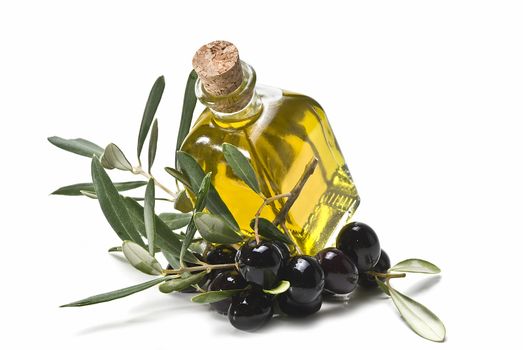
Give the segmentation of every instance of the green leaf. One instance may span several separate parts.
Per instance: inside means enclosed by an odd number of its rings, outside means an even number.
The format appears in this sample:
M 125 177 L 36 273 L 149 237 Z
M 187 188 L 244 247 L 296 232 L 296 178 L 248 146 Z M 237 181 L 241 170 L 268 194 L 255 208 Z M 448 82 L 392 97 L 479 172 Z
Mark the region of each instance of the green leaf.
M 442 271 L 435 265 L 425 260 L 419 259 L 407 259 L 398 263 L 389 269 L 389 271 L 404 272 L 416 273 L 431 274 L 436 274 Z
M 152 280 L 136 285 L 114 291 L 93 296 L 74 302 L 60 306 L 61 307 L 77 307 L 90 305 L 109 301 L 125 297 L 130 295 L 144 290 L 154 286 L 160 283 L 168 280 L 172 278 L 171 276 L 165 276 L 157 279 Z
M 80 193 L 85 196 L 93 199 L 97 199 L 99 197 L 97 197 L 95 192 L 93 192 L 81 190 Z M 143 201 L 146 199 L 143 197 L 129 197 L 136 201 Z M 156 201 L 164 201 L 171 202 L 171 200 L 167 198 L 155 198 Z
M 171 230 L 176 230 L 184 227 L 188 225 L 191 219 L 192 215 L 192 213 L 161 213 L 159 216 Z
M 117 169 L 127 171 L 132 171 L 133 167 L 120 149 L 119 147 L 112 143 L 106 147 L 101 159 L 101 163 L 104 168 L 109 169 Z
M 194 253 L 199 254 L 203 256 L 207 250 L 206 249 L 210 248 L 207 243 L 207 242 L 202 239 L 193 239 L 189 247 L 189 250 Z
M 178 193 L 178 195 L 175 199 L 174 204 L 174 208 L 183 213 L 188 213 L 194 210 L 193 204 L 188 196 L 187 192 L 188 191 L 184 189 Z
M 181 291 L 191 286 L 196 284 L 202 280 L 207 273 L 207 271 L 202 271 L 201 273 L 195 274 L 190 275 L 184 278 L 174 279 L 169 280 L 159 286 L 159 290 L 163 293 L 170 293 L 176 291 Z
M 225 158 L 228 164 L 232 169 L 235 175 L 242 179 L 254 192 L 260 193 L 260 189 L 259 185 L 254 169 L 249 161 L 239 149 L 235 146 L 231 144 L 227 143 L 223 143 L 222 148 Z
M 240 242 L 242 238 L 239 232 L 232 227 L 224 220 L 220 217 L 216 215 L 201 212 L 194 215 L 194 221 L 198 231 L 205 240 L 212 243 L 220 243 L 227 244 Z
M 123 252 L 122 247 L 123 246 L 114 246 L 116 247 L 112 247 L 108 249 L 109 254 L 110 253 L 117 252 Z M 159 252 L 161 251 L 157 248 L 156 247 L 155 252 Z
M 379 288 L 386 294 L 390 296 L 390 294 L 388 286 L 377 277 L 375 275 L 374 277 Z
M 191 192 L 195 192 L 194 191 L 188 178 L 181 172 L 173 168 L 169 167 L 164 167 L 165 171 L 176 179 L 184 185 L 187 190 L 188 188 Z
M 81 191 L 85 191 L 95 193 L 94 185 L 91 183 L 79 183 L 62 187 L 56 190 L 50 194 L 55 195 L 78 196 L 82 195 Z M 129 181 L 131 182 L 112 183 L 118 191 L 125 191 L 133 189 L 138 188 L 147 184 L 147 181 Z
M 161 201 L 172 202 L 172 200 L 168 198 L 161 198 L 157 197 L 156 196 L 155 201 Z M 146 199 L 143 197 L 129 197 L 132 198 L 137 201 L 143 201 Z
M 141 123 L 138 137 L 137 150 L 137 157 L 140 158 L 141 153 L 145 140 L 150 129 L 152 123 L 159 104 L 161 100 L 165 86 L 165 81 L 163 76 L 160 76 L 155 82 L 151 90 L 146 104 Z
M 110 225 L 122 240 L 130 240 L 144 246 L 143 240 L 132 223 L 122 198 L 116 188 L 112 183 L 106 172 L 101 165 L 100 161 L 95 157 L 93 157 L 91 165 L 91 170 L 94 187 L 101 209 Z
M 148 157 L 148 167 L 150 173 L 155 160 L 157 148 L 158 138 L 158 121 L 156 118 L 153 123 L 149 142 Z
M 177 236 L 159 217 L 155 215 L 156 234 L 155 239 L 155 246 L 161 250 L 163 254 L 173 256 L 179 260 L 182 244 Z M 144 208 L 133 199 L 127 197 L 123 200 L 136 229 L 143 235 L 146 237 L 144 217 Z M 184 258 L 186 262 L 197 264 L 201 262 L 191 253 L 187 252 Z M 174 266 L 170 260 L 168 261 Z
M 65 139 L 55 136 L 53 137 L 49 137 L 48 141 L 57 147 L 70 152 L 83 156 L 91 158 L 95 155 L 98 157 L 101 157 L 104 151 L 101 147 L 87 140 L 81 138 L 73 139 Z
M 290 287 L 290 282 L 286 280 L 282 280 L 277 286 L 269 290 L 263 289 L 263 292 L 266 293 L 270 294 L 275 295 L 281 294 L 287 291 Z
M 98 199 L 98 198 L 95 192 L 86 191 L 82 190 L 80 190 L 81 195 L 85 196 L 92 199 Z
M 427 308 L 421 304 L 407 296 L 406 296 L 392 288 L 389 287 L 390 295 L 395 305 L 405 321 L 413 331 L 422 337 L 432 341 L 440 342 L 444 341 L 446 332 L 445 328 L 441 320 L 432 312 Z
M 195 208 L 195 212 L 201 212 L 205 207 L 207 198 L 211 183 L 211 179 L 212 173 L 208 172 L 205 176 L 202 181 L 199 187 L 196 199 Z
M 199 187 L 195 207 L 195 213 L 201 212 L 204 209 L 211 181 L 211 173 L 208 173 L 203 179 Z M 187 228 L 185 237 L 183 241 L 182 246 L 180 257 L 180 260 L 183 261 L 184 256 L 194 237 L 196 231 L 196 227 L 194 221 L 194 215 L 190 221 Z
M 152 275 L 161 275 L 163 270 L 161 266 L 157 260 L 146 250 L 142 247 L 135 243 L 131 241 L 124 241 L 122 247 L 122 251 L 126 258 L 132 266 L 144 273 Z
M 244 289 L 235 289 L 231 290 L 210 291 L 196 295 L 190 300 L 193 302 L 202 304 L 218 302 L 224 300 L 228 299 L 237 294 L 241 293 Z
M 154 213 L 155 205 L 155 184 L 154 179 L 150 179 L 147 185 L 145 193 L 144 208 L 144 220 L 146 235 L 149 247 L 149 251 L 150 255 L 154 256 L 154 252 L 156 231 L 156 227 L 155 212 Z
M 187 80 L 184 97 L 182 111 L 178 133 L 176 148 L 176 151 L 180 150 L 182 144 L 189 132 L 191 127 L 193 115 L 197 100 L 195 93 L 195 83 L 198 77 L 195 71 L 193 69 L 189 75 Z
M 179 168 L 185 176 L 189 179 L 192 189 L 198 188 L 205 175 L 204 171 L 192 156 L 187 153 L 182 151 L 177 151 L 178 156 L 177 163 Z M 238 224 L 212 184 L 211 183 L 206 204 L 207 209 L 212 213 L 221 217 L 231 226 L 239 230 Z
M 288 244 L 292 245 L 293 243 L 291 239 L 277 228 L 272 222 L 264 218 L 259 218 L 258 227 L 258 233 L 262 236 L 269 240 L 277 240 L 282 242 Z M 250 227 L 254 230 L 255 222 L 254 218 L 250 223 Z
M 172 268 L 176 269 L 181 267 L 179 260 L 179 257 L 171 254 L 167 251 L 162 251 L 162 253 Z

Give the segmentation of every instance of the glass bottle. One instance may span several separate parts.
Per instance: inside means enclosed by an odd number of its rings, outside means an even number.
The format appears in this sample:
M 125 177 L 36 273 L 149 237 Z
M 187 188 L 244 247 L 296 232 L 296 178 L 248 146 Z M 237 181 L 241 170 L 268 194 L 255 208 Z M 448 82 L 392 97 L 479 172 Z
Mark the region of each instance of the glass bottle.
M 345 161 L 323 109 L 312 98 L 280 89 L 256 84 L 256 74 L 252 67 L 240 60 L 235 46 L 222 40 L 205 45 L 197 53 L 192 62 L 199 77 L 196 83 L 196 96 L 206 107 L 197 120 L 183 143 L 181 150 L 191 154 L 206 172 L 212 172 L 212 182 L 245 234 L 253 234 L 249 224 L 264 200 L 238 178 L 227 164 L 222 151 L 222 145 L 225 141 L 238 147 L 250 160 L 257 175 L 263 195 L 267 197 L 289 192 L 299 180 L 307 165 L 314 156 L 318 159 L 318 166 L 303 188 L 301 193 L 291 208 L 285 222 L 293 239 L 303 253 L 313 255 L 323 248 L 330 238 L 353 214 L 359 203 L 359 197 Z M 210 71 L 216 73 L 216 65 L 223 65 L 224 55 L 237 62 L 226 64 L 225 70 L 234 65 L 237 72 L 222 74 L 221 80 L 206 73 L 207 67 L 201 67 L 203 58 L 203 65 L 215 65 Z M 262 209 L 261 216 L 272 221 L 287 199 L 280 199 Z M 236 83 L 224 89 L 233 79 Z

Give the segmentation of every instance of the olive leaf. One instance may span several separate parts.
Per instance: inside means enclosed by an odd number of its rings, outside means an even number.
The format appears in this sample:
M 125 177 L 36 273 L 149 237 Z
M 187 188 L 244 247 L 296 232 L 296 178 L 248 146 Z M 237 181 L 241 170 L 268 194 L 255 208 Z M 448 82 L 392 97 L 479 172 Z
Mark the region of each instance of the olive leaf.
M 144 273 L 152 275 L 161 275 L 163 270 L 161 266 L 157 260 L 146 250 L 142 247 L 135 243 L 131 241 L 124 241 L 122 245 L 122 251 L 126 258 L 133 267 Z
M 156 197 L 155 200 L 158 201 L 172 202 L 172 200 L 168 198 Z M 146 199 L 143 197 L 129 197 L 132 198 L 137 201 L 143 201 Z
M 174 201 L 174 208 L 183 213 L 188 213 L 194 210 L 193 204 L 188 196 L 187 190 L 183 189 L 185 190 L 180 191 Z
M 113 229 L 122 240 L 131 240 L 145 247 L 140 235 L 132 223 L 125 205 L 118 191 L 101 165 L 100 160 L 95 157 L 92 158 L 91 169 L 92 178 L 97 198 L 103 213 Z
M 194 110 L 196 105 L 195 84 L 198 76 L 194 70 L 192 70 L 189 75 L 187 80 L 184 97 L 180 122 L 178 133 L 176 148 L 176 151 L 180 150 L 182 144 L 189 132 L 191 127 Z
M 208 248 L 207 242 L 206 242 L 202 239 L 193 239 L 188 249 L 192 252 L 196 254 L 199 254 L 203 256 L 207 250 L 205 249 Z
M 161 252 L 162 253 L 171 267 L 175 269 L 181 267 L 179 260 L 179 257 L 172 254 L 165 250 Z
M 260 189 L 259 185 L 254 169 L 249 161 L 239 149 L 235 146 L 231 144 L 227 143 L 223 143 L 222 148 L 223 153 L 228 164 L 232 169 L 235 175 L 244 181 L 251 189 L 257 193 L 260 193 Z
M 118 146 L 112 143 L 111 143 L 106 147 L 101 159 L 101 163 L 104 168 L 109 169 L 117 169 L 127 171 L 133 171 L 133 167 Z
M 83 190 L 80 190 L 80 194 L 86 197 L 93 199 L 98 199 L 98 198 L 95 192 L 87 191 Z
M 259 218 L 258 227 L 258 233 L 262 236 L 269 240 L 277 240 L 283 242 L 283 243 L 292 245 L 293 243 L 291 239 L 277 228 L 272 222 L 264 218 Z M 250 226 L 253 230 L 255 226 L 255 218 L 250 222 Z
M 416 273 L 431 274 L 436 274 L 441 272 L 440 268 L 433 264 L 425 260 L 419 259 L 407 259 L 398 263 L 389 269 L 389 271 L 402 272 Z
M 57 147 L 70 152 L 83 156 L 91 158 L 95 155 L 98 157 L 101 157 L 104 151 L 104 149 L 97 145 L 87 140 L 81 138 L 73 139 L 65 139 L 55 136 L 53 137 L 49 137 L 48 140 L 49 142 Z
M 184 185 L 187 190 L 188 188 L 191 192 L 195 192 L 194 191 L 188 178 L 181 172 L 176 169 L 169 167 L 164 167 L 165 171 L 176 179 Z
M 178 236 L 156 215 L 154 215 L 156 228 L 155 246 L 161 250 L 164 255 L 169 254 L 170 256 L 174 256 L 179 260 L 182 244 Z M 126 197 L 124 199 L 124 203 L 134 225 L 140 234 L 146 237 L 144 215 L 144 208 L 132 198 Z M 190 252 L 186 252 L 184 259 L 185 261 L 191 263 L 199 264 L 201 262 Z M 172 265 L 172 261 L 168 262 Z
M 98 198 L 95 192 L 80 190 L 80 194 L 85 196 L 89 198 L 96 199 Z M 143 197 L 129 197 L 136 201 L 143 201 L 146 199 Z M 167 198 L 155 198 L 156 201 L 164 201 L 171 202 L 171 200 Z
M 203 271 L 196 274 L 189 275 L 188 277 L 169 280 L 159 286 L 159 290 L 163 293 L 170 293 L 176 291 L 181 291 L 191 286 L 196 284 L 202 280 L 207 273 L 207 271 Z
M 159 278 L 142 283 L 136 285 L 113 291 L 93 296 L 74 302 L 67 304 L 59 306 L 61 307 L 78 307 L 101 303 L 125 297 L 144 290 L 154 286 L 160 283 L 168 280 L 172 278 L 171 276 L 165 276 Z
M 154 213 L 155 205 L 155 184 L 154 179 L 151 178 L 148 183 L 146 189 L 145 193 L 144 208 L 144 220 L 146 235 L 148 243 L 150 255 L 154 256 L 154 252 L 156 231 L 156 227 L 155 212 Z
M 159 76 L 151 89 L 144 111 L 142 119 L 138 136 L 137 149 L 137 156 L 139 160 L 141 153 L 146 138 L 148 134 L 156 112 L 159 104 L 161 100 L 165 86 L 165 81 L 163 76 Z
M 203 179 L 198 191 L 197 196 L 194 212 L 195 213 L 201 212 L 204 209 L 211 181 L 211 173 L 208 173 Z M 190 221 L 187 228 L 185 237 L 183 241 L 182 246 L 180 257 L 180 260 L 183 261 L 183 258 L 194 237 L 196 231 L 196 227 L 194 221 L 194 214 Z
M 194 215 L 194 221 L 200 235 L 207 241 L 213 243 L 220 243 L 227 244 L 240 242 L 242 238 L 239 232 L 228 224 L 229 223 L 219 216 L 201 212 Z
M 191 219 L 192 215 L 192 213 L 161 213 L 159 216 L 171 230 L 176 230 L 184 227 L 188 225 Z
M 390 294 L 389 287 L 376 276 L 374 276 L 374 277 L 379 288 L 386 294 L 390 296 Z
M 51 193 L 53 195 L 79 196 L 82 195 L 81 191 L 85 191 L 95 193 L 94 185 L 91 183 L 79 183 L 76 184 L 65 186 L 58 189 Z M 146 185 L 148 183 L 145 181 L 131 181 L 128 182 L 113 183 L 114 187 L 119 191 L 125 191 L 141 187 Z
M 155 160 L 157 148 L 158 138 L 158 121 L 159 120 L 155 119 L 152 126 L 151 133 L 149 141 L 148 156 L 148 167 L 150 173 Z
M 191 302 L 203 304 L 217 302 L 228 299 L 237 294 L 241 293 L 245 289 L 231 289 L 233 290 L 210 291 L 199 294 L 191 298 Z
M 273 288 L 268 290 L 264 289 L 263 290 L 264 293 L 275 295 L 281 294 L 287 291 L 290 287 L 290 282 L 286 280 L 282 280 L 277 286 Z
M 192 156 L 187 153 L 182 151 L 178 151 L 177 165 L 182 172 L 189 180 L 192 189 L 198 188 L 205 175 L 204 171 Z M 211 183 L 206 202 L 206 208 L 213 214 L 221 216 L 231 226 L 239 230 L 238 224 L 212 184 Z
M 390 287 L 389 286 L 390 295 L 396 307 L 405 321 L 413 331 L 422 337 L 432 341 L 439 342 L 444 341 L 446 332 L 444 325 L 438 317 L 426 307 L 414 300 Z
M 108 253 L 119 252 L 123 252 L 122 247 L 123 246 L 114 246 L 116 247 L 112 247 L 108 249 Z M 159 252 L 161 251 L 157 248 L 155 248 L 155 252 Z
M 212 173 L 210 172 L 205 175 L 199 187 L 197 194 L 195 206 L 195 212 L 199 212 L 203 210 L 205 207 L 208 194 L 211 184 L 211 179 Z

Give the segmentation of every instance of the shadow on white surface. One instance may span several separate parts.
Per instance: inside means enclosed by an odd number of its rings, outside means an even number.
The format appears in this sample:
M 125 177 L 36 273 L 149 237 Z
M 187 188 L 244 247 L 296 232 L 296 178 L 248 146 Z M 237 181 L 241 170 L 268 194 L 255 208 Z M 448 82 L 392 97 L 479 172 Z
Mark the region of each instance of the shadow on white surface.
M 226 317 L 211 311 L 208 307 L 191 303 L 190 299 L 194 294 L 173 293 L 167 296 L 168 301 L 164 298 L 157 298 L 140 304 L 128 310 L 131 315 L 122 319 L 103 323 L 83 329 L 77 332 L 77 336 L 82 336 L 105 332 L 117 331 L 131 326 L 156 323 L 176 317 L 181 317 L 183 313 L 201 313 L 201 317 L 212 319 L 214 333 L 226 335 L 243 335 L 248 336 L 248 332 L 239 331 L 231 326 Z M 273 332 L 277 329 L 304 329 L 323 320 L 346 316 L 357 312 L 366 306 L 378 301 L 384 301 L 388 299 L 379 289 L 373 290 L 358 290 L 348 298 L 333 298 L 324 300 L 321 310 L 316 314 L 303 318 L 293 318 L 277 314 L 267 325 L 253 333 L 261 334 Z M 440 282 L 442 276 L 431 276 L 416 283 L 404 291 L 407 295 L 414 296 L 418 295 L 429 289 Z M 123 257 L 114 256 L 118 259 Z
M 182 311 L 186 312 L 191 310 L 196 311 L 201 308 L 201 305 L 191 303 L 189 298 L 195 294 L 178 294 L 174 293 L 165 297 L 169 299 L 179 299 L 166 301 L 164 298 L 157 298 L 148 302 L 144 302 L 129 310 L 130 316 L 119 320 L 101 323 L 95 326 L 88 327 L 75 333 L 79 336 L 122 329 L 130 326 L 157 322 L 167 318 L 171 318 Z
M 409 288 L 404 291 L 405 294 L 412 297 L 421 294 L 427 290 L 431 288 L 437 284 L 441 281 L 442 277 L 441 275 L 436 275 L 434 276 L 430 276 L 423 280 L 416 283 Z
M 127 260 L 123 255 L 123 253 L 119 253 L 113 252 L 115 253 L 110 253 L 110 257 L 111 256 L 116 260 L 130 266 L 128 261 Z

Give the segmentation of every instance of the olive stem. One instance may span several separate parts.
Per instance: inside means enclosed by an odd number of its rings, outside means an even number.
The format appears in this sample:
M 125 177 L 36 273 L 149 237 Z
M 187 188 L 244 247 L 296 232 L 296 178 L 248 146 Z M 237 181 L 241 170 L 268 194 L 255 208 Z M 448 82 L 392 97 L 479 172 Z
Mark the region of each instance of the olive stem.
M 289 193 L 286 201 L 284 205 L 276 217 L 273 221 L 273 224 L 276 226 L 280 225 L 289 239 L 293 242 L 296 249 L 299 254 L 303 254 L 301 250 L 292 237 L 285 223 L 285 220 L 288 214 L 290 209 L 298 197 L 306 183 L 310 177 L 314 172 L 318 164 L 318 159 L 314 157 L 307 165 L 302 175 L 299 180 L 294 187 Z M 257 226 L 257 221 L 255 226 Z
M 154 177 L 152 175 L 150 172 L 145 172 L 141 166 L 141 165 L 136 166 L 138 167 L 133 167 L 133 171 L 131 171 L 135 174 L 141 175 L 147 178 L 148 179 L 153 179 L 156 186 L 157 186 L 170 195 L 175 201 L 178 195 L 161 183 Z
M 177 191 L 180 192 L 181 191 L 179 183 L 177 179 L 175 179 L 175 183 Z
M 204 293 L 208 291 L 206 290 L 205 290 L 202 288 L 197 284 L 192 286 L 197 290 L 195 291 L 198 291 L 200 293 Z
M 272 223 L 277 226 L 284 222 L 287 215 L 290 209 L 296 200 L 307 181 L 314 172 L 317 166 L 318 162 L 318 158 L 313 158 L 307 165 L 302 175 L 299 180 L 291 191 L 284 205 Z
M 284 232 L 289 239 L 293 242 L 295 247 L 298 254 L 303 255 L 303 253 L 300 248 L 294 241 L 285 223 L 283 223 L 279 226 L 281 226 L 284 231 Z
M 395 278 L 402 278 L 406 277 L 406 274 L 404 273 L 383 273 L 372 271 L 365 272 L 372 276 L 388 279 Z
M 261 213 L 261 212 L 265 206 L 271 203 L 276 200 L 283 198 L 287 198 L 291 196 L 291 193 L 286 193 L 284 194 L 279 194 L 268 198 L 264 198 L 262 205 L 259 207 L 255 215 L 255 219 L 254 230 L 256 242 L 258 243 L 260 242 L 259 233 L 259 220 Z
M 201 266 L 187 267 L 181 267 L 177 269 L 167 269 L 163 270 L 163 274 L 166 275 L 174 275 L 181 274 L 185 272 L 206 271 L 204 270 L 210 271 L 216 269 L 223 269 L 232 268 L 236 267 L 236 264 L 232 263 L 228 263 L 230 264 L 214 264 L 216 265 L 205 264 Z

